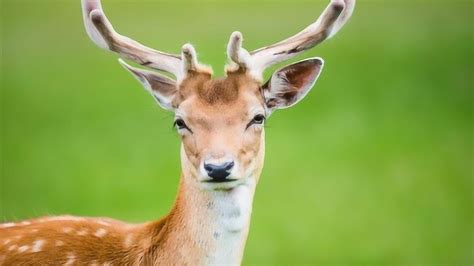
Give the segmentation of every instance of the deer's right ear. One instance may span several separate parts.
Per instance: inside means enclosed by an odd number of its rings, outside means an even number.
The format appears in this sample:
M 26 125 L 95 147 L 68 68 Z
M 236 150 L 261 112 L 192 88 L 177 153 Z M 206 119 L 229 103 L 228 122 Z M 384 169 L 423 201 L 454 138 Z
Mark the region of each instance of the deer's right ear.
M 174 109 L 172 103 L 177 93 L 177 85 L 175 81 L 167 77 L 157 73 L 133 67 L 124 62 L 122 59 L 119 59 L 120 64 L 124 67 L 143 85 L 145 89 L 151 93 L 161 107 L 167 110 L 171 111 Z

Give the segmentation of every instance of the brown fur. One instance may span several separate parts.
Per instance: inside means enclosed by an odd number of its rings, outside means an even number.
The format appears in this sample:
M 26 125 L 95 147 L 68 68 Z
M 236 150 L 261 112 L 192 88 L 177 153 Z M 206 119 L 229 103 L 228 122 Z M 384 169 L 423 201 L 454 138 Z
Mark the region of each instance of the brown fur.
M 245 72 L 239 71 L 234 72 L 229 72 L 227 77 L 224 78 L 212 79 L 211 75 L 206 73 L 193 72 L 189 74 L 186 79 L 181 82 L 178 90 L 179 96 L 174 99 L 174 106 L 179 106 L 179 103 L 193 95 L 195 95 L 208 105 L 223 104 L 228 104 L 237 100 L 241 90 L 252 91 L 259 95 L 260 83 L 246 74 Z
M 79 261 L 83 262 L 104 264 L 102 263 L 123 264 L 132 263 L 136 262 L 139 254 L 135 254 L 132 249 L 124 246 L 123 237 L 127 234 L 135 234 L 141 230 L 143 226 L 133 225 L 128 225 L 121 222 L 109 219 L 66 217 L 62 220 L 55 218 L 43 218 L 27 221 L 8 228 L 0 228 L 0 264 L 9 265 L 66 264 L 70 258 L 74 257 L 75 264 Z M 36 241 L 43 241 L 39 251 L 35 252 L 33 250 Z M 102 229 L 106 231 L 105 235 L 101 237 L 93 235 Z M 27 247 L 26 251 L 20 252 L 18 247 Z

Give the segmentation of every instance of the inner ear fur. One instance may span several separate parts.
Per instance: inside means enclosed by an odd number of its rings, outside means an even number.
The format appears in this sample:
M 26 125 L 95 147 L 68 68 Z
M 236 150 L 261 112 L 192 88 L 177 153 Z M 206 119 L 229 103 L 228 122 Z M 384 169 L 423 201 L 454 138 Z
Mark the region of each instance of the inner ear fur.
M 284 67 L 274 72 L 272 76 L 263 86 L 264 97 L 267 108 L 272 109 L 280 109 L 287 108 L 292 106 L 304 98 L 314 85 L 320 74 L 324 64 L 324 61 L 320 58 L 309 58 Z

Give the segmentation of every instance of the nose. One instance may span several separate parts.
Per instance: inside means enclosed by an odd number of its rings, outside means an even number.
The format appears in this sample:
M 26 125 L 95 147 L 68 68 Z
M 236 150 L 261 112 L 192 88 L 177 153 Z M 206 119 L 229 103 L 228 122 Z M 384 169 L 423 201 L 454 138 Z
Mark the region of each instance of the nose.
M 204 163 L 204 168 L 210 177 L 215 181 L 224 181 L 230 174 L 230 172 L 234 166 L 234 162 L 232 161 L 230 162 L 226 162 L 222 164 L 217 165 L 215 164 L 210 164 Z

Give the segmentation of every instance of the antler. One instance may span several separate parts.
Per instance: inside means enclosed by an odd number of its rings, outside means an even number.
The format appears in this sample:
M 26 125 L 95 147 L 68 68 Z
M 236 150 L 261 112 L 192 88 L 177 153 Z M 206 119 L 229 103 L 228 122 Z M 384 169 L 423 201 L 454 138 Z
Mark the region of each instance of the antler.
M 233 62 L 237 64 L 240 69 L 245 69 L 249 71 L 258 78 L 262 75 L 263 71 L 270 66 L 295 56 L 302 52 L 312 48 L 323 41 L 331 37 L 340 30 L 350 17 L 353 11 L 355 4 L 355 0 L 331 0 L 329 5 L 318 19 L 318 20 L 297 34 L 289 38 L 272 45 L 268 46 L 249 52 L 242 47 L 242 36 L 240 32 L 235 32 L 231 35 L 228 46 L 228 56 Z
M 116 32 L 107 18 L 104 13 L 101 5 L 100 0 L 82 0 L 83 17 L 85 26 L 88 34 L 92 41 L 102 48 L 108 50 L 118 53 L 124 58 L 132 60 L 141 65 L 155 69 L 164 71 L 175 75 L 178 80 L 182 80 L 188 71 L 197 71 L 200 65 L 197 62 L 195 50 L 190 44 L 184 45 L 182 54 L 185 58 L 184 63 L 181 56 L 162 52 L 152 49 Z

